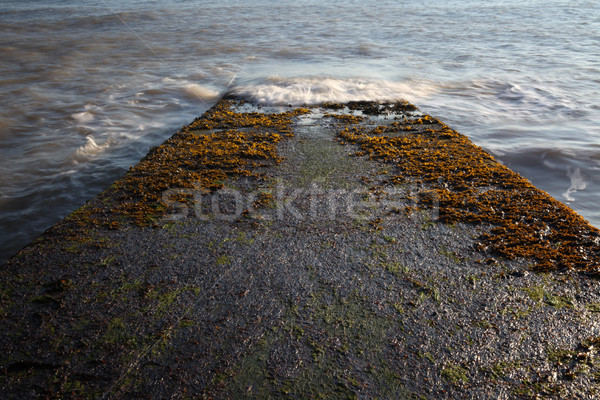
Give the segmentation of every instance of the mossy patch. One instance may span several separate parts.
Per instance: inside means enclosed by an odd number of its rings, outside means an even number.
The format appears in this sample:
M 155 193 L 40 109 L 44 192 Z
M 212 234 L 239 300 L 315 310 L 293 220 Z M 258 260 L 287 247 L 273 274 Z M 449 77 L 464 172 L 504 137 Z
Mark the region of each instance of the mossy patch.
M 543 303 L 549 306 L 559 309 L 565 307 L 573 308 L 573 301 L 569 298 L 565 296 L 561 296 L 557 295 L 546 289 L 543 286 L 539 285 L 538 286 L 534 286 L 523 288 L 522 287 L 522 291 L 526 293 L 530 298 L 539 304 Z
M 507 362 L 505 361 L 500 361 L 492 365 L 483 369 L 483 371 L 489 373 L 491 377 L 497 379 L 501 379 L 516 369 L 519 368 L 521 363 L 518 361 Z
M 585 306 L 585 307 L 587 310 L 593 313 L 600 313 L 600 303 L 590 303 Z
M 220 255 L 222 256 L 217 257 L 216 262 L 217 265 L 222 266 L 229 265 L 231 262 L 231 260 L 229 256 L 225 255 Z
M 379 317 L 371 308 L 369 300 L 354 292 L 344 296 L 320 286 L 302 307 L 291 303 L 279 329 L 272 329 L 255 344 L 235 368 L 225 374 L 222 383 L 229 396 L 304 398 L 355 398 L 364 388 L 369 388 L 369 393 L 377 393 L 384 398 L 417 398 L 404 387 L 401 373 L 394 370 L 386 359 L 390 342 L 389 336 L 393 333 L 395 324 L 393 320 Z M 365 365 L 368 374 L 345 367 L 350 360 Z
M 452 384 L 464 384 L 469 382 L 468 373 L 468 369 L 461 365 L 455 365 L 449 364 L 444 367 L 441 372 L 441 375 L 444 380 Z

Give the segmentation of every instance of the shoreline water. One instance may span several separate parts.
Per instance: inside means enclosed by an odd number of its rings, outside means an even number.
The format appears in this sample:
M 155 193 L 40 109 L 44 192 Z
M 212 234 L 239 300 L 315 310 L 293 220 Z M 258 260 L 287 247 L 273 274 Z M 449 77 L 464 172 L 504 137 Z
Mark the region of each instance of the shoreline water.
M 395 98 L 406 98 L 469 137 L 510 167 L 576 210 L 595 225 L 600 226 L 598 169 L 600 164 L 598 92 L 594 90 L 600 70 L 598 10 L 592 1 L 575 5 L 557 1 L 522 4 L 507 0 L 491 4 L 469 1 L 457 5 L 453 2 L 362 3 L 347 7 L 326 4 L 318 6 L 307 0 L 274 6 L 265 2 L 246 7 L 230 0 L 212 6 L 196 0 L 185 4 L 136 2 L 125 4 L 110 0 L 101 3 L 67 1 L 49 8 L 26 2 L 4 2 L 0 8 L 0 28 L 6 35 L 0 50 L 0 93 L 6 101 L 0 113 L 0 245 L 4 259 L 118 178 L 152 146 L 156 146 L 234 87 L 244 88 L 248 94 L 274 100 L 276 96 L 289 101 L 309 92 L 333 101 L 361 95 L 368 100 L 384 91 Z

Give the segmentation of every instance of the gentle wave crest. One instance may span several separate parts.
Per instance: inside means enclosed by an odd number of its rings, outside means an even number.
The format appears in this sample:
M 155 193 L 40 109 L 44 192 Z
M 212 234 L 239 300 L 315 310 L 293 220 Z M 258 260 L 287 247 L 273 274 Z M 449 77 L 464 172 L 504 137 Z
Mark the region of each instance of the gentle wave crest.
M 344 79 L 327 77 L 285 78 L 277 76 L 271 76 L 263 82 L 233 87 L 229 92 L 235 95 L 267 105 L 289 105 L 317 104 L 325 102 L 343 102 L 365 100 L 390 101 L 401 99 L 415 100 L 430 95 L 438 89 L 433 84 L 426 81 L 406 82 L 392 82 L 384 80 L 352 78 Z
M 586 189 L 587 185 L 586 181 L 583 177 L 581 173 L 580 168 L 574 168 L 574 169 L 569 166 L 567 169 L 567 175 L 570 179 L 571 184 L 565 193 L 562 194 L 566 200 L 570 202 L 575 201 L 575 198 L 571 195 L 574 193 Z
M 86 143 L 78 148 L 72 155 L 72 160 L 74 164 L 81 162 L 89 161 L 90 159 L 98 156 L 108 149 L 111 145 L 111 141 L 109 140 L 99 145 L 94 138 L 89 135 L 86 139 Z
M 82 111 L 84 112 L 75 113 L 70 116 L 79 123 L 84 123 L 92 121 L 94 117 L 93 113 L 89 111 Z
M 217 98 L 220 94 L 219 92 L 198 84 L 191 83 L 183 85 L 183 89 L 185 94 L 193 98 L 200 100 L 213 100 Z

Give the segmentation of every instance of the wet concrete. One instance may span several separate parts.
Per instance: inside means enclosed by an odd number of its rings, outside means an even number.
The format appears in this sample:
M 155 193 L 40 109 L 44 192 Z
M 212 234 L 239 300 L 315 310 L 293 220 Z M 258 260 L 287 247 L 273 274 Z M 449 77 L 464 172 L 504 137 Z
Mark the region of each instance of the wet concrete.
M 117 184 L 28 246 L 1 268 L 0 315 L 1 319 L 0 387 L 4 398 L 404 398 L 408 399 L 471 398 L 596 398 L 600 368 L 596 347 L 600 337 L 600 285 L 591 271 L 596 264 L 593 229 L 578 219 L 580 236 L 568 239 L 585 247 L 589 268 L 538 270 L 536 257 L 508 257 L 484 242 L 497 227 L 490 222 L 450 221 L 436 184 L 448 186 L 451 176 L 435 184 L 402 172 L 402 158 L 377 157 L 343 133 L 348 128 L 394 127 L 394 131 L 370 133 L 370 137 L 428 134 L 434 124 L 423 124 L 423 115 L 402 103 L 385 106 L 373 103 L 312 107 L 291 117 L 290 125 L 255 126 L 241 113 L 286 113 L 290 108 L 263 108 L 234 100 L 195 125 L 222 124 L 209 130 L 192 127 L 181 131 L 199 137 L 220 130 L 234 129 L 283 135 L 276 143 L 278 159 L 274 163 L 261 156 L 248 168 L 248 173 L 225 174 L 226 179 L 192 187 L 174 186 L 154 205 L 120 207 L 122 202 L 150 201 L 123 195 L 123 186 Z M 118 210 L 158 210 L 146 221 Z M 246 157 L 256 140 L 256 134 L 239 138 Z M 532 209 L 549 209 L 556 204 L 534 204 Z M 441 135 L 451 135 L 440 126 Z

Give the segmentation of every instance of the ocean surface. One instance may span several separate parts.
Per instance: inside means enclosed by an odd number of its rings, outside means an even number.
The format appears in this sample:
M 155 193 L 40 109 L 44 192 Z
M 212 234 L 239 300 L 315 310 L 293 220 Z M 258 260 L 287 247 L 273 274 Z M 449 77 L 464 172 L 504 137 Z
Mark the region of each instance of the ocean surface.
M 110 184 L 154 147 L 206 110 L 229 90 L 266 103 L 296 104 L 361 99 L 406 99 L 465 134 L 505 164 L 580 213 L 595 226 L 600 226 L 600 10 L 595 0 L 500 0 L 489 2 L 466 0 L 345 1 L 341 2 L 296 1 L 232 1 L 166 0 L 162 1 L 70 0 L 57 1 L 1 0 L 0 5 L 0 263 Z

